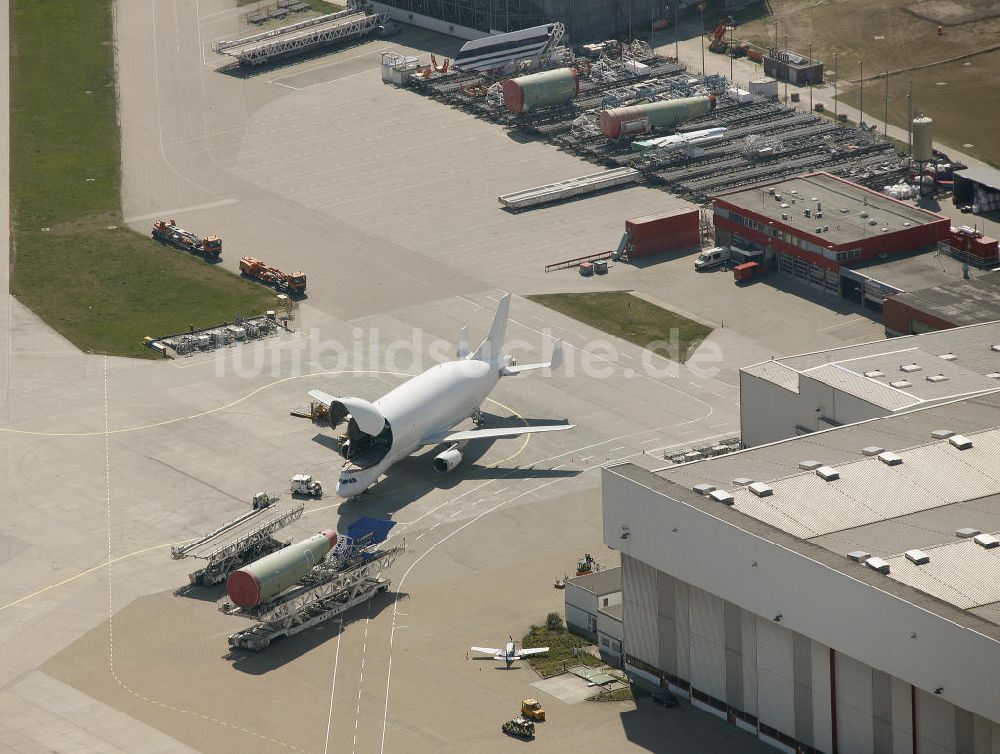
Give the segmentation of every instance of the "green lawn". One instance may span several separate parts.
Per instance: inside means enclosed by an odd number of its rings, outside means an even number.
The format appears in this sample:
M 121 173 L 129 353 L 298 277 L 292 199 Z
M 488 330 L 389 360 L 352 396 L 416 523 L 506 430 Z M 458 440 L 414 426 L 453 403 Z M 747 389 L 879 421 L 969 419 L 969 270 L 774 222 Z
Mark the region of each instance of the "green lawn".
M 12 0 L 11 9 L 11 292 L 61 334 L 86 351 L 119 355 L 156 356 L 141 345 L 143 336 L 165 334 L 233 319 L 236 314 L 260 313 L 274 300 L 268 291 L 182 252 L 161 245 L 122 226 L 120 192 L 120 145 L 117 121 L 111 0 L 71 1 Z
M 653 351 L 678 361 L 677 353 L 681 353 L 685 362 L 699 343 L 711 333 L 711 328 L 654 305 L 625 291 L 611 292 L 550 294 L 528 296 L 527 298 L 601 330 L 645 348 L 656 342 Z M 671 346 L 661 345 L 666 340 Z
M 592 645 L 587 639 L 569 632 L 557 614 L 550 614 L 546 624 L 533 626 L 522 640 L 522 646 L 526 648 L 548 646 L 550 651 L 544 655 L 534 656 L 525 659 L 541 677 L 549 677 L 563 672 L 567 668 L 583 665 L 594 667 L 602 665 L 602 661 L 585 650 Z

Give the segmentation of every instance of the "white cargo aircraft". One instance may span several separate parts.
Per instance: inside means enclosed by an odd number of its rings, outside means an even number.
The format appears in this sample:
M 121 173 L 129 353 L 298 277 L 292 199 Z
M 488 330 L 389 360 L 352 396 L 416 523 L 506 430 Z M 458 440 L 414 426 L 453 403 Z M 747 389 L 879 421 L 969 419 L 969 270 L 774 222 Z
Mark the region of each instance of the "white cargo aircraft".
M 373 403 L 357 397 L 336 397 L 319 390 L 309 391 L 312 398 L 327 406 L 330 426 L 334 428 L 346 421 L 346 436 L 340 444 L 340 451 L 345 460 L 335 490 L 338 496 L 349 498 L 362 493 L 395 463 L 423 446 L 447 444 L 447 448 L 434 458 L 433 467 L 439 472 L 451 471 L 461 462 L 464 446 L 469 440 L 510 437 L 531 433 L 571 429 L 571 424 L 452 431 L 455 425 L 471 417 L 478 427 L 482 422 L 480 407 L 501 377 L 547 367 L 558 368 L 563 360 L 561 339 L 555 342 L 549 362 L 518 366 L 503 350 L 510 300 L 508 293 L 500 301 L 489 335 L 474 353 L 469 354 L 466 327 L 460 330 L 458 360 L 440 364 L 407 381 Z

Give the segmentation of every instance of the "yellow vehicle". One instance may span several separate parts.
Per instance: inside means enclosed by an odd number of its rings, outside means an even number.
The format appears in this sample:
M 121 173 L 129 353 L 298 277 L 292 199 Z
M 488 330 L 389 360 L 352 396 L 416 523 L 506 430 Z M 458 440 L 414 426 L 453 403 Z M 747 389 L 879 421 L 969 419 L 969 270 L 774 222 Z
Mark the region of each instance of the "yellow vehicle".
M 522 700 L 521 713 L 522 717 L 538 721 L 545 721 L 545 711 L 537 700 L 530 698 Z

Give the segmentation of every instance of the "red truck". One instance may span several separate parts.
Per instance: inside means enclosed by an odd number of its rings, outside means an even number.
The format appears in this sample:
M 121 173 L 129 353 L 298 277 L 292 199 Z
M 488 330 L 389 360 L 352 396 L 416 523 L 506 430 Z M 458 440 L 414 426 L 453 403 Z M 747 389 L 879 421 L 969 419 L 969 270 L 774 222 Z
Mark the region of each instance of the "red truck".
M 277 268 L 268 266 L 261 260 L 251 257 L 241 257 L 240 268 L 241 275 L 251 278 L 271 287 L 280 292 L 292 295 L 301 295 L 305 293 L 307 280 L 306 276 L 303 272 L 286 273 Z
M 220 257 L 222 250 L 222 239 L 216 236 L 210 236 L 202 238 L 191 232 L 179 227 L 173 218 L 168 221 L 158 220 L 154 223 L 151 232 L 151 237 L 165 244 L 170 244 L 178 248 L 201 255 L 208 259 L 216 260 Z
M 758 278 L 767 273 L 767 267 L 757 262 L 748 262 L 733 267 L 734 281 L 738 283 L 743 282 L 749 282 Z

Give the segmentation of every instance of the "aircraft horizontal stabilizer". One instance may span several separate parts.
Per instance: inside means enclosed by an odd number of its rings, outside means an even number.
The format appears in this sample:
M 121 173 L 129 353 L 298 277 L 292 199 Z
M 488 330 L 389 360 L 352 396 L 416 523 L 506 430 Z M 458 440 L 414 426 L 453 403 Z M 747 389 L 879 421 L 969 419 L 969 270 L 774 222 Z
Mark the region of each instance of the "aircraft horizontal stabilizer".
M 504 376 L 510 376 L 537 369 L 551 368 L 553 371 L 559 369 L 562 364 L 563 360 L 562 339 L 560 338 L 555 341 L 550 361 L 545 362 L 505 367 L 501 373 Z
M 317 389 L 309 392 L 308 395 L 317 402 L 319 402 L 328 407 L 338 398 Z
M 562 424 L 560 425 L 553 425 L 484 429 L 444 432 L 429 436 L 422 441 L 422 445 L 434 445 L 469 440 L 514 437 L 526 434 L 542 432 L 566 430 L 577 426 L 573 424 Z

